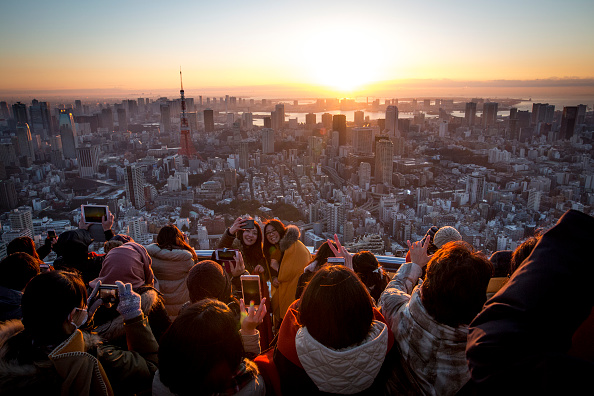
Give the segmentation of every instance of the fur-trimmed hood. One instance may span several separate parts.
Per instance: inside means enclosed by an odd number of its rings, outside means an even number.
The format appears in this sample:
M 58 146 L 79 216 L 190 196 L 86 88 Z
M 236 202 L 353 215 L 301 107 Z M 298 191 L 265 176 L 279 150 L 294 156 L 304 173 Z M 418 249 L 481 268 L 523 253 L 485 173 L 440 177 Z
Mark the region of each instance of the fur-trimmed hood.
M 124 319 L 122 315 L 118 315 L 114 319 L 99 325 L 92 330 L 100 335 L 104 339 L 110 341 L 125 336 Z M 159 294 L 156 290 L 150 288 L 140 293 L 141 299 L 141 308 L 145 317 L 148 317 L 150 313 L 159 303 L 161 298 Z
M 283 252 L 290 248 L 293 244 L 299 240 L 300 236 L 300 231 L 298 227 L 294 225 L 289 225 L 285 234 L 280 241 L 279 244 L 281 251 Z

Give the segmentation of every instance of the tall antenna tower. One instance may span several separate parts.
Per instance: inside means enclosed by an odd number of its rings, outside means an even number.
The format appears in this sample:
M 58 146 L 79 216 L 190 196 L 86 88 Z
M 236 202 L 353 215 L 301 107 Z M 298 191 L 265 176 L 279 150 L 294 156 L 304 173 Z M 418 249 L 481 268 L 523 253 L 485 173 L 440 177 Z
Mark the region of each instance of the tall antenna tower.
M 181 101 L 181 108 L 182 110 L 180 124 L 180 142 L 181 146 L 178 155 L 189 157 L 198 155 L 197 154 L 196 150 L 191 140 L 191 136 L 186 110 L 185 96 L 183 87 L 182 72 L 180 66 L 180 83 L 181 87 L 180 91 Z

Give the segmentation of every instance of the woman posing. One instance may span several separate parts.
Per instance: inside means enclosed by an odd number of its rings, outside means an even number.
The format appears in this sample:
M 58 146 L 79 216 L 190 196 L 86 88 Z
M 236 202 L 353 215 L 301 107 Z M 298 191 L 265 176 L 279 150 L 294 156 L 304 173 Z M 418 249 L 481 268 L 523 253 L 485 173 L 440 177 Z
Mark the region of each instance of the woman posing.
M 263 252 L 262 245 L 263 238 L 261 229 L 258 223 L 249 217 L 238 217 L 234 222 L 231 227 L 227 229 L 219 241 L 217 248 L 230 248 L 237 249 L 241 251 L 245 268 L 251 275 L 260 275 L 260 288 L 262 293 L 262 297 L 266 297 L 267 305 L 267 312 L 272 312 L 268 290 L 267 281 L 270 280 L 270 272 Z M 260 335 L 260 341 L 263 348 L 267 348 L 272 339 L 272 324 L 269 313 L 267 314 L 262 324 L 258 328 Z M 234 281 L 238 278 L 234 276 Z M 233 283 L 237 286 L 237 281 Z
M 311 254 L 305 245 L 299 240 L 300 236 L 300 232 L 299 228 L 293 225 L 285 226 L 279 220 L 271 219 L 266 222 L 264 228 L 265 234 L 264 245 L 264 253 L 269 265 L 271 274 L 272 294 L 272 303 L 275 326 L 279 325 L 291 303 L 295 300 L 295 296 L 298 280 L 304 269 L 311 259 Z
M 152 266 L 154 274 L 158 282 L 159 289 L 164 297 L 166 310 L 172 321 L 177 316 L 182 305 L 189 300 L 189 294 L 186 284 L 186 280 L 189 270 L 197 261 L 197 256 L 193 248 L 186 242 L 184 234 L 174 225 L 166 225 L 159 231 L 156 244 L 152 244 L 147 247 L 147 250 L 152 259 Z

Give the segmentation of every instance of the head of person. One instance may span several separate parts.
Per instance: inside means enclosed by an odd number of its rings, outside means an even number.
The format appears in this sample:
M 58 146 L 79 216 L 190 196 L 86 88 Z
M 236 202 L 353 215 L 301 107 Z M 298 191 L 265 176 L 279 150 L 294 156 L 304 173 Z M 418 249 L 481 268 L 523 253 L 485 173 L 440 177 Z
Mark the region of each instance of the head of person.
M 265 234 L 264 246 L 275 245 L 279 243 L 281 238 L 283 238 L 286 233 L 286 228 L 282 222 L 276 219 L 271 219 L 266 221 L 264 227 L 264 236 Z
M 159 351 L 160 373 L 161 382 L 170 389 L 172 393 L 182 396 L 189 395 L 209 395 L 222 392 L 230 386 L 233 375 L 242 361 L 244 351 L 241 337 L 238 331 L 236 319 L 232 311 L 222 302 L 212 299 L 203 299 L 184 309 L 161 338 Z
M 152 269 L 152 260 L 147 251 L 143 246 L 135 242 L 130 242 L 114 248 L 105 256 L 99 276 L 89 284 L 93 288 L 99 279 L 103 284 L 115 284 L 116 280 L 125 283 L 130 283 L 134 289 L 147 285 L 154 286 L 154 275 Z
M 377 301 L 378 301 L 381 294 L 387 285 L 388 281 L 387 277 L 385 275 L 383 270 L 374 254 L 369 251 L 362 251 L 353 255 L 353 269 L 367 288 L 371 296 Z
M 22 291 L 32 278 L 40 273 L 40 265 L 41 261 L 26 253 L 20 252 L 11 254 L 1 261 L 0 262 L 0 286 L 13 290 Z
M 72 230 L 66 231 L 60 234 L 57 241 L 52 248 L 57 255 L 67 260 L 84 260 L 88 255 L 88 247 L 93 241 L 93 240 L 89 232 L 85 230 L 78 229 L 76 230 Z
M 316 262 L 318 267 L 322 266 L 322 265 L 326 264 L 329 257 L 335 257 L 335 256 L 330 246 L 328 241 L 324 241 L 326 242 L 322 243 L 316 252 L 311 262 Z M 332 243 L 336 249 L 336 246 L 334 242 L 329 242 Z
M 221 265 L 211 260 L 203 260 L 193 266 L 190 270 L 186 279 L 186 282 L 189 293 L 191 304 L 206 298 L 218 300 L 226 304 L 233 300 L 232 293 L 232 288 L 231 281 L 228 275 Z
M 480 311 L 486 300 L 486 291 L 493 269 L 492 265 L 483 253 L 475 251 L 471 245 L 460 240 L 443 245 L 431 258 L 427 266 L 425 279 L 421 287 L 421 297 L 424 307 L 431 316 L 441 323 L 454 327 L 465 324 L 469 324 Z
M 505 277 L 509 275 L 510 271 L 511 260 L 513 251 L 509 250 L 501 250 L 493 253 L 489 259 L 493 266 L 493 277 Z
M 87 291 L 82 279 L 76 274 L 63 271 L 50 271 L 35 276 L 26 286 L 21 303 L 23 317 L 22 321 L 26 332 L 31 335 L 34 341 L 44 345 L 56 345 L 68 337 L 75 329 L 86 321 L 86 307 Z
M 436 249 L 436 250 L 442 248 L 446 243 L 456 241 L 461 241 L 462 237 L 458 230 L 453 227 L 449 226 L 445 226 L 438 229 L 435 233 L 433 237 L 433 241 L 432 242 Z
M 157 243 L 161 249 L 167 249 L 171 250 L 176 249 L 183 249 L 188 251 L 191 253 L 194 260 L 197 260 L 197 256 L 193 248 L 186 242 L 185 237 L 182 231 L 178 229 L 174 224 L 170 224 L 161 228 L 157 236 Z
M 306 327 L 311 336 L 323 345 L 335 349 L 344 348 L 359 343 L 367 336 L 373 320 L 373 304 L 370 294 L 359 278 L 352 270 L 340 265 L 327 265 L 318 270 L 306 287 L 302 295 L 299 310 L 299 319 L 301 324 Z
M 536 245 L 539 241 L 541 239 L 542 235 L 537 234 L 537 235 L 530 237 L 516 248 L 513 252 L 511 258 L 509 269 L 509 276 L 511 276 L 516 270 L 520 268 L 525 260 L 532 252 Z
M 33 239 L 27 236 L 23 236 L 14 239 L 8 243 L 7 248 L 7 255 L 12 255 L 10 254 L 21 252 L 26 253 L 35 258 L 39 259 L 38 253 L 37 253 Z
M 263 239 L 262 231 L 260 225 L 254 220 L 254 228 L 248 229 L 241 229 L 237 231 L 236 236 L 239 240 L 244 248 L 255 248 L 262 247 Z

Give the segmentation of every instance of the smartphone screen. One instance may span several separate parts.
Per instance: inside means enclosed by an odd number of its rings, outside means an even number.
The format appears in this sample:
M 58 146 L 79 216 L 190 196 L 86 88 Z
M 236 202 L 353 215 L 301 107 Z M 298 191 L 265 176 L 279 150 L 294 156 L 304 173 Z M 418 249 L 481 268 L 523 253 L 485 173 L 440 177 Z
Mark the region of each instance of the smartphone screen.
M 217 260 L 222 260 L 229 261 L 234 260 L 234 255 L 235 257 L 236 251 L 234 250 L 217 250 L 216 252 L 216 256 Z
M 118 289 L 116 285 L 101 285 L 99 289 L 99 298 L 101 298 L 104 302 L 108 302 L 112 303 L 115 302 L 118 297 Z
M 48 238 L 55 238 L 56 236 L 56 234 L 54 230 L 48 230 L 47 233 Z
M 249 220 L 245 220 L 245 223 L 243 227 L 241 228 L 246 229 L 253 229 L 255 227 L 253 218 Z
M 329 257 L 327 261 L 329 263 L 337 264 L 342 265 L 346 264 L 345 263 L 345 259 L 342 257 Z
M 261 301 L 260 288 L 260 282 L 258 276 L 242 276 L 241 279 L 242 285 L 243 299 L 245 304 L 249 305 L 252 300 L 257 307 Z
M 83 205 L 84 215 L 84 219 L 86 223 L 102 223 L 103 217 L 107 215 L 107 207 L 103 206 Z

